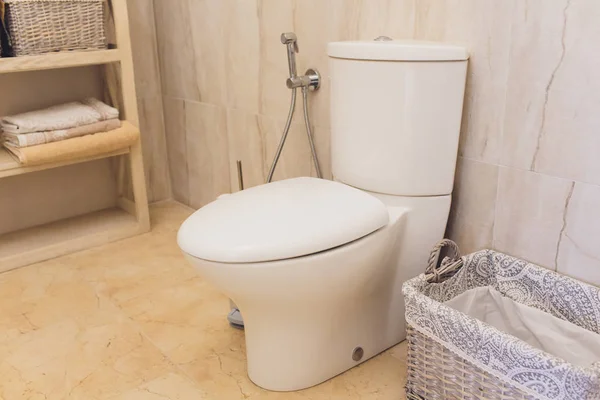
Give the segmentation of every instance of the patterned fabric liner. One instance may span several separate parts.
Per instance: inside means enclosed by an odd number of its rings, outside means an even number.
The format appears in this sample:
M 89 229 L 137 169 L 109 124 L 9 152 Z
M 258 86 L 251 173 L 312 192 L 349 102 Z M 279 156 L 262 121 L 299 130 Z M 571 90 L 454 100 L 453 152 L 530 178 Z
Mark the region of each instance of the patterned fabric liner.
M 423 334 L 440 343 L 453 352 L 500 379 L 513 385 L 539 399 L 563 399 L 567 400 L 600 399 L 600 360 L 587 368 L 576 366 L 532 346 L 489 325 L 442 304 L 467 290 L 488 286 L 493 288 L 506 297 L 525 305 L 536 308 L 588 330 L 600 334 L 600 289 L 519 259 L 489 249 L 463 257 L 463 266 L 457 274 L 443 283 L 429 284 L 422 275 L 405 283 L 403 289 L 406 302 L 406 319 L 409 324 Z

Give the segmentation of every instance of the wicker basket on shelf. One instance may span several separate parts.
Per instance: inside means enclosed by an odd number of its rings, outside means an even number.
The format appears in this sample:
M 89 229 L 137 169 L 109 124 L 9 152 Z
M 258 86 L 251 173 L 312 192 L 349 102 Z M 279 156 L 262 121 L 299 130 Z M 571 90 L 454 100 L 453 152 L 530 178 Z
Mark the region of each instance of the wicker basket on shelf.
M 11 41 L 12 55 L 17 56 L 31 55 L 62 51 L 101 49 L 106 48 L 106 42 L 104 20 L 105 0 L 4 0 L 6 7 L 6 22 Z

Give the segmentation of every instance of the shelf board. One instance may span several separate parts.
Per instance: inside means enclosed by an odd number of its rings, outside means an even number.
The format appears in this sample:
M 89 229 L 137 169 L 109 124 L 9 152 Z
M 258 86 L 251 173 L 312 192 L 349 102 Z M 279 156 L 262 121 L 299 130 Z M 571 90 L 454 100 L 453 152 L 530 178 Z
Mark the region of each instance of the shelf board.
M 130 148 L 127 147 L 122 149 L 108 153 L 100 154 L 90 157 L 61 161 L 56 163 L 52 163 L 27 167 L 28 166 L 23 166 L 4 148 L 0 148 L 0 178 L 44 170 L 74 164 L 105 158 L 127 154 L 130 152 Z
M 106 64 L 121 61 L 121 52 L 117 49 L 108 49 L 106 50 L 80 51 L 60 52 L 29 56 L 13 57 L 0 58 L 0 74 L 7 73 L 54 69 Z
M 9 233 L 0 236 L 0 272 L 67 254 L 102 244 L 118 240 L 141 233 L 140 226 L 134 216 L 119 208 L 111 208 L 83 215 Z

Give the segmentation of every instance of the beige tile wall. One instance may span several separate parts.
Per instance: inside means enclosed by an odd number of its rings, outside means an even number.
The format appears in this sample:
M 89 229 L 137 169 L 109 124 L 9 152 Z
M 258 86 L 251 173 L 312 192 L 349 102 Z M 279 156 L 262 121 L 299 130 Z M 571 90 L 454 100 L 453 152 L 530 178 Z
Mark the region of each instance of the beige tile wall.
M 285 50 L 278 40 L 280 32 L 295 31 L 299 37 L 298 70 L 316 66 L 327 76 L 326 42 L 337 40 L 368 39 L 381 35 L 452 42 L 467 45 L 471 54 L 455 192 L 448 234 L 459 242 L 465 252 L 492 247 L 600 285 L 600 227 L 600 161 L 600 48 L 600 3 L 593 0 L 181 0 L 154 0 L 167 136 L 174 197 L 197 208 L 229 189 L 237 190 L 235 160 L 242 159 L 247 185 L 263 183 L 286 117 L 290 94 L 284 83 L 288 72 Z M 277 179 L 314 173 L 299 111 L 297 113 Z M 321 90 L 311 96 L 311 110 L 320 160 L 329 178 L 329 86 L 326 79 Z
M 412 0 L 400 1 L 377 0 L 353 1 L 315 0 L 183 0 L 177 1 L 155 0 L 159 55 L 162 74 L 165 116 L 173 190 L 176 199 L 194 207 L 200 207 L 222 193 L 237 189 L 236 160 L 242 160 L 246 187 L 264 183 L 287 117 L 291 92 L 285 86 L 288 70 L 285 48 L 280 42 L 280 33 L 287 31 L 295 31 L 299 38 L 298 70 L 303 73 L 308 67 L 317 67 L 326 77 L 328 68 L 326 45 L 329 41 L 356 38 L 371 39 L 379 35 L 409 37 L 413 30 L 414 5 Z M 287 143 L 274 179 L 315 174 L 302 117 L 301 92 Z M 310 96 L 310 111 L 318 153 L 324 174 L 331 177 L 329 154 L 329 86 L 326 78 L 322 88 Z
M 454 201 L 448 233 L 467 252 L 486 247 L 492 247 L 600 286 L 600 158 L 598 154 L 600 147 L 600 26 L 600 3 L 593 0 L 503 0 L 430 0 L 429 18 L 417 18 L 417 37 L 456 41 L 467 44 L 472 54 Z M 422 24 L 428 25 L 423 34 L 418 34 Z
M 130 26 L 138 102 L 142 139 L 144 161 L 149 201 L 153 202 L 171 198 L 171 194 L 165 132 L 164 128 L 161 79 L 158 60 L 156 34 L 154 15 L 154 9 L 152 0 L 127 0 L 130 19 Z

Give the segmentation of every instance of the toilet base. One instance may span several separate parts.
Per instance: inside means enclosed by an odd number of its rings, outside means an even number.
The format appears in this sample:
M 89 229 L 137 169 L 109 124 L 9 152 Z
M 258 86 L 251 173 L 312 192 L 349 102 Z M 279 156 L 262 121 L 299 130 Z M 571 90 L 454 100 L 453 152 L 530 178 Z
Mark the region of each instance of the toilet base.
M 287 260 L 248 264 L 227 264 L 198 259 L 186 254 L 190 261 L 208 281 L 220 288 L 236 304 L 243 316 L 249 377 L 257 385 L 269 390 L 280 391 L 294 391 L 314 386 L 361 363 L 402 340 L 404 333 L 400 303 L 395 289 L 397 256 L 393 242 L 397 240 L 397 226 L 404 212 L 400 211 L 394 215 L 390 225 L 361 239 L 329 251 Z M 362 357 L 353 360 L 356 348 L 361 348 Z
M 405 339 L 404 324 L 393 338 L 387 338 L 387 296 L 374 294 L 371 298 L 346 304 L 337 304 L 325 309 L 321 306 L 317 309 L 310 304 L 295 308 L 292 312 L 274 307 L 269 310 L 262 309 L 260 313 L 246 315 L 246 342 L 249 378 L 260 387 L 275 391 L 294 391 L 308 388 L 317 385 L 366 361 Z

